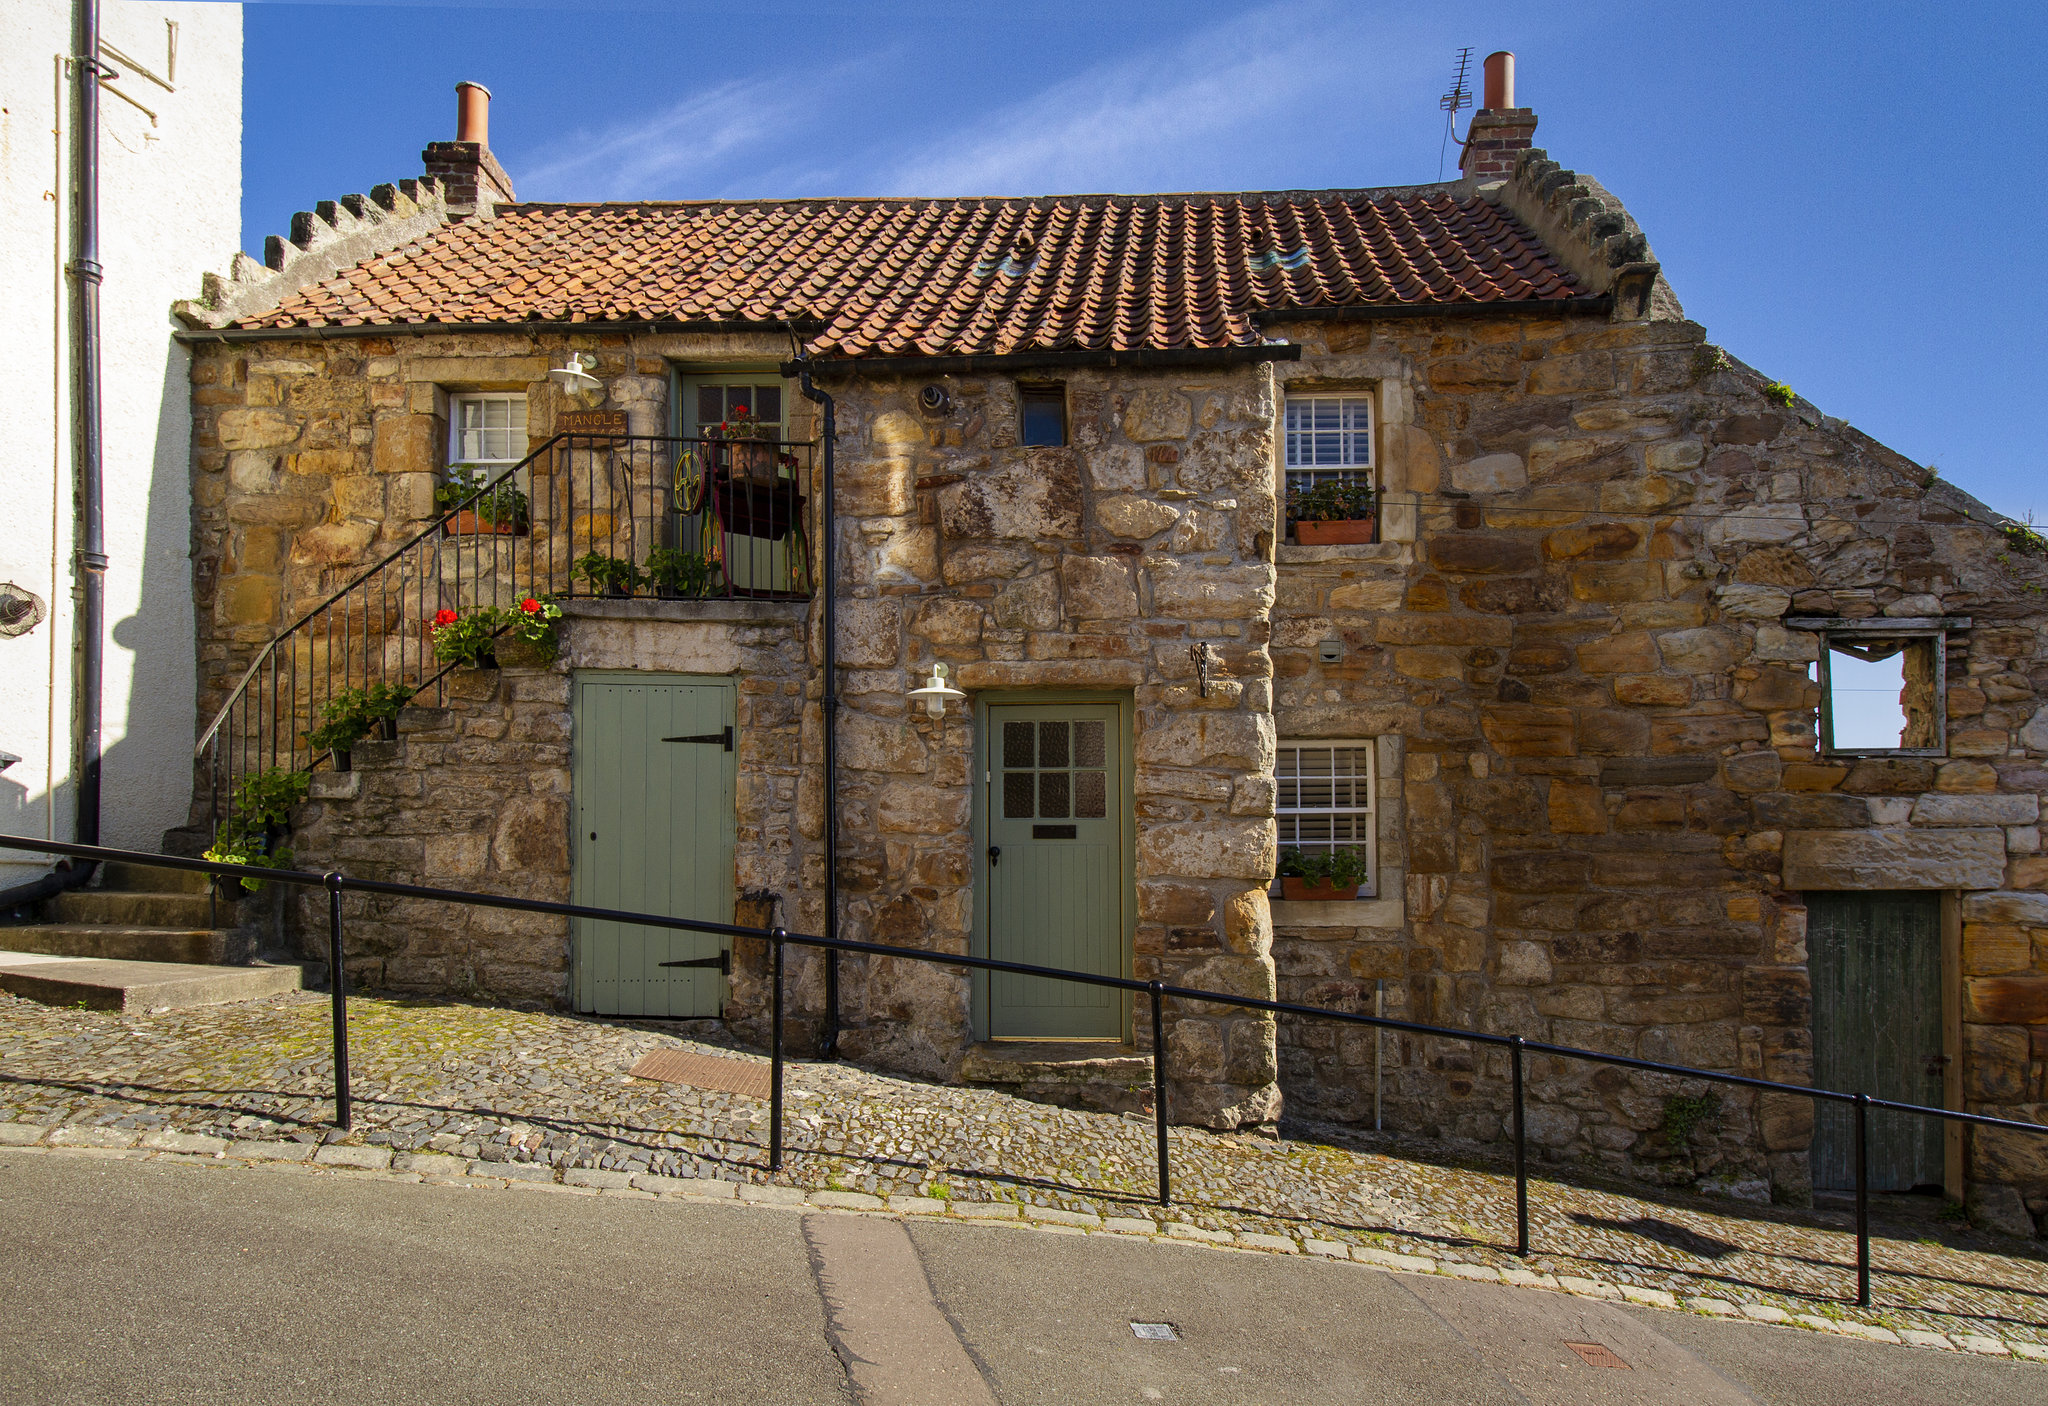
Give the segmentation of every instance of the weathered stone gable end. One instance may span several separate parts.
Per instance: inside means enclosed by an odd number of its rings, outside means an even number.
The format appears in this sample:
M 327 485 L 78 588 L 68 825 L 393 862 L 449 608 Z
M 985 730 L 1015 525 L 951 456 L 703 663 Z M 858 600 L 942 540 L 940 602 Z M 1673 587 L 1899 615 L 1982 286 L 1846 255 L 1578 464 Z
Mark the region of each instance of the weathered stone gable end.
M 2039 1118 L 2048 1031 L 2048 929 L 2032 925 L 2048 875 L 2035 828 L 2048 738 L 2048 653 L 2040 562 L 2013 553 L 1983 506 L 1801 400 L 1782 406 L 1690 323 L 1456 319 L 1274 325 L 1308 352 L 1279 375 L 1289 386 L 1377 385 L 1386 503 L 1378 546 L 1281 549 L 1272 635 L 1280 736 L 1381 737 L 1381 894 L 1403 897 L 1334 916 L 1281 904 L 1275 950 L 1283 997 L 1368 1008 L 1381 981 L 1391 1013 L 1801 1082 L 1812 1072 L 1804 900 L 1784 867 L 1788 847 L 1818 843 L 1893 855 L 1888 886 L 1993 890 L 1962 900 L 1963 1087 L 1972 1107 Z M 1819 756 L 1810 670 L 1821 640 L 1787 618 L 1968 616 L 1975 626 L 1951 636 L 1945 757 L 1830 761 Z M 1732 1094 L 1715 1150 L 1685 1154 L 1662 1144 L 1663 1095 L 1617 1072 L 1561 1063 L 1538 1076 L 1537 1141 L 1680 1179 L 1770 1176 L 1797 1194 L 1811 1123 L 1803 1101 L 1757 1104 Z M 1460 1048 L 1389 1040 L 1384 1095 L 1391 1125 L 1490 1139 L 1502 1129 L 1504 1063 Z M 1375 1040 L 1305 1024 L 1283 1030 L 1284 1083 L 1291 1112 L 1370 1117 Z M 1980 1166 L 2048 1193 L 2048 1163 L 2038 1148 L 1982 1137 Z M 1321 664 L 1318 643 L 1342 640 L 1341 662 Z

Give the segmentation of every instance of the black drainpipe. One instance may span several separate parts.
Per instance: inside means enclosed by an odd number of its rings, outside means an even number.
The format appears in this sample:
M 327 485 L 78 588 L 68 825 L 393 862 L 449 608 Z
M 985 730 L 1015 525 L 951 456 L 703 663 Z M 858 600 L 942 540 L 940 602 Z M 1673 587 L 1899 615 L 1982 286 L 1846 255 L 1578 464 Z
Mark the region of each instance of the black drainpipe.
M 102 269 L 98 261 L 99 79 L 113 72 L 100 63 L 98 0 L 79 0 L 75 9 L 73 75 L 76 81 L 73 258 L 67 267 L 74 289 L 75 484 L 78 544 L 75 560 L 79 606 L 75 627 L 73 766 L 77 777 L 74 842 L 95 846 L 100 840 L 104 575 L 108 562 L 104 552 L 99 297 Z M 96 868 L 95 860 L 60 861 L 50 874 L 0 891 L 0 919 L 32 916 L 29 906 L 88 883 Z
M 824 936 L 830 940 L 838 937 L 837 755 L 836 720 L 838 705 L 836 647 L 836 552 L 834 474 L 836 407 L 833 397 L 812 385 L 810 357 L 799 348 L 794 362 L 803 396 L 822 407 L 821 541 L 823 602 L 823 685 L 822 700 L 824 788 L 823 807 L 823 833 L 825 852 L 825 895 Z M 825 951 L 825 1013 L 819 1053 L 826 1058 L 835 1057 L 840 1028 L 839 970 L 837 950 Z
M 104 552 L 99 290 L 103 272 L 99 261 L 99 80 L 107 71 L 100 61 L 98 0 L 77 0 L 74 69 L 77 86 L 74 257 L 69 267 L 75 295 L 76 476 L 78 500 L 76 572 L 81 601 L 76 626 L 77 655 L 74 753 L 77 775 L 75 835 L 77 844 L 98 845 L 100 838 L 104 576 L 109 562 Z

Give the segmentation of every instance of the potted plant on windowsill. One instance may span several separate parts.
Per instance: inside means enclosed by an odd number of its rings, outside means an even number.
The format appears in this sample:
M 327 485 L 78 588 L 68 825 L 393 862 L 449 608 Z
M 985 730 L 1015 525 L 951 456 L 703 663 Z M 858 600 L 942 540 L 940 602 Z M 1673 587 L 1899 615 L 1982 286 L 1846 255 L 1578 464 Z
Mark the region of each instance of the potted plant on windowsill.
M 572 564 L 572 572 L 583 577 L 596 595 L 627 599 L 648 582 L 647 578 L 633 562 L 592 551 L 576 559 Z
M 449 467 L 449 481 L 435 490 L 435 503 L 444 511 L 462 505 L 446 525 L 448 535 L 527 535 L 529 505 L 527 495 L 509 480 L 485 491 L 490 475 L 485 467 L 459 464 Z
M 1369 483 L 1352 480 L 1329 480 L 1304 490 L 1290 490 L 1286 504 L 1299 546 L 1371 543 L 1375 537 L 1377 492 Z
M 663 598 L 698 599 L 710 595 L 716 582 L 717 566 L 704 555 L 666 547 L 656 547 L 649 551 L 646 564 L 646 577 Z
M 1280 851 L 1278 867 L 1283 899 L 1287 901 L 1351 901 L 1369 876 L 1368 866 L 1364 856 L 1351 849 L 1305 851 L 1290 847 Z

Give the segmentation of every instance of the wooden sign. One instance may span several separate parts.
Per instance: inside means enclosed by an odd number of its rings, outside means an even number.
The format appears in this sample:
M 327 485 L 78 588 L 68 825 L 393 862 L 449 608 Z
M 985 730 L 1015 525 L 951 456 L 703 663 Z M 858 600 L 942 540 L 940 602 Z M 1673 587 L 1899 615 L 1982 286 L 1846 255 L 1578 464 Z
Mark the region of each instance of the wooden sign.
M 628 434 L 627 415 L 624 410 L 564 410 L 556 414 L 556 432 L 566 434 L 622 435 Z

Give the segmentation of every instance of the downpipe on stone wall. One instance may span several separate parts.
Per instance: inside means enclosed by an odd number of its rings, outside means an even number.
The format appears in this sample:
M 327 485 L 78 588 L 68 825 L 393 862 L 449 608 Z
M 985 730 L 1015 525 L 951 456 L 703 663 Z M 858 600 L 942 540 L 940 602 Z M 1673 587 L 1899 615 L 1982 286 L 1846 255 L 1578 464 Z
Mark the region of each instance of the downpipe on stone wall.
M 823 606 L 822 637 L 823 686 L 821 699 L 824 783 L 822 823 L 825 853 L 824 935 L 830 940 L 838 937 L 837 755 L 836 730 L 838 706 L 836 636 L 836 551 L 834 469 L 836 430 L 836 404 L 832 396 L 813 385 L 810 357 L 797 342 L 793 363 L 803 396 L 822 408 L 821 541 Z M 835 1058 L 840 1030 L 839 952 L 828 948 L 823 955 L 825 1012 L 819 1052 L 825 1058 Z M 792 343 L 798 341 L 792 327 Z
M 69 266 L 75 304 L 76 470 L 78 548 L 75 560 L 80 606 L 75 629 L 76 653 L 73 751 L 77 777 L 75 835 L 78 844 L 97 845 L 100 833 L 102 764 L 102 692 L 104 649 L 104 579 L 108 564 L 104 548 L 102 405 L 99 290 L 103 275 L 99 259 L 99 82 L 114 75 L 99 59 L 99 0 L 78 0 L 72 73 L 77 85 L 74 256 Z

